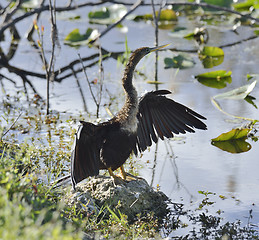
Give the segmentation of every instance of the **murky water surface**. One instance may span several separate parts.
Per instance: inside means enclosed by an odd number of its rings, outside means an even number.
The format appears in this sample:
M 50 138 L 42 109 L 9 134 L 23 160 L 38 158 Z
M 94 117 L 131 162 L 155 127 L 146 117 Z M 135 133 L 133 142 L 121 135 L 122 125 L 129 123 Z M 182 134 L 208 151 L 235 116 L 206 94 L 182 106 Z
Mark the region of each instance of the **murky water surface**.
M 228 47 L 222 47 L 225 53 L 224 62 L 220 65 L 211 69 L 205 69 L 198 57 L 197 53 L 189 53 L 196 63 L 193 68 L 183 70 L 173 69 L 164 69 L 164 58 L 177 56 L 178 52 L 167 50 L 159 52 L 158 80 L 164 83 L 159 85 L 159 89 L 168 89 L 173 92 L 171 97 L 207 117 L 208 131 L 198 131 L 194 134 L 181 135 L 171 140 L 159 141 L 158 146 L 154 145 L 137 161 L 141 167 L 138 171 L 152 186 L 160 188 L 173 202 L 178 202 L 193 205 L 204 197 L 197 192 L 202 190 L 224 195 L 228 199 L 224 200 L 216 198 L 215 212 L 220 208 L 229 221 L 239 219 L 246 221 L 249 210 L 253 209 L 253 223 L 259 223 L 259 177 L 258 173 L 259 165 L 259 149 L 258 142 L 247 140 L 252 147 L 248 152 L 235 154 L 224 151 L 212 145 L 210 140 L 225 132 L 229 131 L 233 128 L 241 126 L 247 122 L 235 119 L 223 114 L 213 106 L 211 100 L 213 96 L 241 86 L 247 83 L 246 74 L 258 74 L 259 58 L 259 41 L 256 37 L 254 40 L 245 41 Z M 108 51 L 117 52 L 124 51 L 124 42 L 127 35 L 128 46 L 132 50 L 142 46 L 154 46 L 154 25 L 145 22 L 136 23 L 127 19 L 123 24 L 128 29 L 125 33 L 116 28 L 111 31 L 100 40 L 101 46 Z M 106 28 L 104 26 L 89 24 L 87 20 L 87 13 L 90 9 L 78 10 L 78 14 L 82 16 L 81 20 L 70 22 L 58 18 L 58 25 L 61 47 L 56 54 L 56 69 L 65 66 L 74 60 L 78 59 L 78 52 L 82 58 L 99 52 L 96 48 L 90 48 L 86 46 L 76 49 L 63 44 L 64 37 L 75 28 L 79 28 L 82 33 L 89 27 L 96 28 L 100 30 Z M 81 112 L 85 115 L 83 104 L 75 78 L 72 76 L 65 79 L 60 83 L 52 83 L 50 104 L 52 110 L 70 113 L 77 115 Z M 120 82 L 123 66 L 111 58 L 103 61 L 104 71 L 104 90 L 101 113 L 103 118 L 108 117 L 103 105 L 110 102 L 109 96 L 119 97 L 112 102 L 110 107 L 115 113 L 123 103 L 123 92 Z M 220 27 L 208 26 L 209 36 L 208 46 L 221 46 L 240 41 L 253 35 L 253 30 L 249 27 L 241 27 L 237 29 L 238 34 L 234 33 L 226 23 Z M 26 39 L 22 38 L 18 45 L 15 56 L 9 63 L 19 68 L 44 73 L 39 55 Z M 196 80 L 194 76 L 204 72 L 223 69 L 232 72 L 232 83 L 223 89 L 210 88 L 203 85 Z M 154 79 L 154 55 L 150 54 L 139 63 L 138 69 L 144 77 L 137 76 L 134 82 L 139 93 L 156 89 L 153 85 L 145 83 Z M 259 119 L 258 110 L 243 100 L 223 100 L 219 102 L 225 111 L 234 115 L 257 119 Z M 170 36 L 170 30 L 159 30 L 159 44 L 172 43 L 168 48 L 173 48 L 185 50 L 198 49 L 194 41 Z M 83 73 L 78 74 L 89 113 L 95 114 L 96 109 Z M 39 94 L 46 98 L 46 81 L 35 77 L 29 77 Z M 195 20 L 191 22 L 185 17 L 179 17 L 178 27 L 187 27 L 190 31 L 203 24 Z M 44 25 L 45 29 L 44 38 L 47 55 L 50 49 L 48 16 L 45 12 L 45 21 L 38 23 Z M 22 89 L 22 79 L 2 68 L 0 72 L 17 82 L 17 86 Z M 98 64 L 86 70 L 90 81 L 98 77 Z M 2 80 L 5 89 L 8 94 L 14 94 L 17 90 L 12 83 L 6 80 Z M 18 24 L 16 28 L 21 29 L 22 37 L 31 22 L 27 20 Z M 6 52 L 9 48 L 10 40 L 8 36 L 1 46 Z M 250 95 L 259 97 L 259 89 L 258 84 Z M 151 8 L 140 8 L 135 14 L 151 11 Z M 253 102 L 259 107 L 258 98 Z M 37 40 L 36 34 L 33 39 Z M 32 96 L 32 91 L 28 90 Z M 93 121 L 94 117 L 89 120 Z

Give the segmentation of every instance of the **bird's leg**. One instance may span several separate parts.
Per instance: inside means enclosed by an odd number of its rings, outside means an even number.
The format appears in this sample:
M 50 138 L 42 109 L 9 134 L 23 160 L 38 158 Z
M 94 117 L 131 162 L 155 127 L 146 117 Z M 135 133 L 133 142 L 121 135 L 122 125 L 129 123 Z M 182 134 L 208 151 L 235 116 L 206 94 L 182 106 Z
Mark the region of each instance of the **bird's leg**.
M 127 174 L 125 171 L 124 166 L 123 168 L 123 164 L 120 168 L 120 174 L 124 180 L 126 180 Z
M 114 180 L 114 184 L 115 186 L 118 185 L 125 184 L 125 180 L 120 177 L 115 175 L 110 167 L 109 169 L 108 167 L 108 171 L 110 175 L 113 179 Z
M 111 177 L 114 177 L 115 176 L 111 168 L 108 168 L 108 171 Z
M 123 166 L 123 164 L 120 168 L 120 174 L 125 181 L 129 181 L 143 179 L 143 178 L 135 176 L 131 174 L 126 172 Z

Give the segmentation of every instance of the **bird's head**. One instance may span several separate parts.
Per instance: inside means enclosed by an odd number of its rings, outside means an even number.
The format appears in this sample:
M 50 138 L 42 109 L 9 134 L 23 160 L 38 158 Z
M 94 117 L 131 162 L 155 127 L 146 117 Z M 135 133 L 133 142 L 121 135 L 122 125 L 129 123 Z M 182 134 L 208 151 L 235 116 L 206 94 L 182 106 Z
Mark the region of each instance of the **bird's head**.
M 144 47 L 136 49 L 132 54 L 131 58 L 133 59 L 130 59 L 136 63 L 136 64 L 146 55 L 152 52 L 156 51 L 169 45 L 171 44 L 165 44 L 167 45 L 163 45 L 156 47 L 151 48 L 147 47 Z

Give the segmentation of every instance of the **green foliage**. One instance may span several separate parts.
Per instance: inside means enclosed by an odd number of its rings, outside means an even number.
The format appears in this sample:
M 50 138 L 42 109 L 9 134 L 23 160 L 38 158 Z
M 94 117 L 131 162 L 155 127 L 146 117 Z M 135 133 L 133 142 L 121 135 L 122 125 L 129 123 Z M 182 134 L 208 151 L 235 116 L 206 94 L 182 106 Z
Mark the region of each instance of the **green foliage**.
M 231 6 L 233 6 L 235 10 L 240 11 L 248 11 L 254 9 L 254 8 L 257 9 L 259 8 L 259 1 L 257 0 L 245 0 L 247 1 L 235 3 Z
M 253 128 L 235 128 L 228 132 L 220 134 L 219 136 L 211 140 L 211 144 L 219 148 L 224 151 L 226 151 L 232 153 L 240 153 L 249 151 L 251 148 L 251 146 L 246 140 L 252 129 Z
M 234 140 L 242 138 L 247 137 L 247 136 L 251 130 L 251 128 L 235 128 L 228 132 L 224 133 L 223 133 L 216 138 L 212 139 L 212 141 L 225 141 Z
M 66 36 L 64 40 L 65 42 L 65 44 L 72 46 L 79 46 L 88 44 L 89 41 L 95 37 L 98 33 L 98 31 L 91 28 L 88 28 L 85 34 L 80 34 L 79 29 L 75 29 Z
M 211 143 L 212 145 L 217 147 L 222 150 L 231 153 L 241 153 L 249 151 L 252 147 L 251 144 L 246 141 L 246 138 L 241 138 L 243 139 L 238 139 L 226 141 L 212 141 Z
M 219 89 L 223 88 L 227 86 L 227 83 L 231 83 L 232 81 L 231 75 L 232 73 L 231 71 L 227 72 L 224 70 L 217 70 L 219 71 L 214 71 L 201 74 L 195 76 L 199 82 L 206 86 Z
M 61 217 L 62 206 L 56 202 L 57 198 L 54 193 L 50 194 L 47 187 L 40 183 L 36 176 L 30 172 L 25 173 L 25 169 L 24 167 L 27 163 L 26 159 L 20 158 L 19 165 L 13 157 L 13 151 L 19 155 L 20 155 L 18 148 L 16 146 L 8 145 L 1 143 L 0 180 L 0 238 L 8 240 L 25 239 L 81 239 L 81 235 L 73 225 L 67 223 L 65 219 Z M 25 151 L 22 148 L 20 151 Z
M 224 56 L 224 52 L 221 48 L 217 47 L 209 46 L 204 46 L 202 50 L 199 53 L 199 54 L 204 56 L 215 57 Z

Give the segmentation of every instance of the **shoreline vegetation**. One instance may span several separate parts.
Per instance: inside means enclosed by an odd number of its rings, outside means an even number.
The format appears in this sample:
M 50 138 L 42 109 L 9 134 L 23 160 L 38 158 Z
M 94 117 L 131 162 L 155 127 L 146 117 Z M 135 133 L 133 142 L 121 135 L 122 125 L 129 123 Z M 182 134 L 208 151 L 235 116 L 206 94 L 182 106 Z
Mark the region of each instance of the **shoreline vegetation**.
M 55 136 L 57 128 L 64 123 L 60 116 L 52 116 L 52 121 L 47 122 L 48 128 L 43 131 L 46 126 L 46 117 L 39 120 L 40 116 L 34 115 L 41 133 L 47 131 L 48 141 L 43 144 L 41 138 L 27 137 L 18 144 L 14 141 L 22 130 L 22 124 L 16 124 L 1 142 L 0 149 L 1 160 L 0 165 L 0 220 L 0 235 L 2 239 L 107 239 L 120 239 L 124 237 L 130 239 L 162 239 L 167 237 L 168 235 L 174 239 L 205 239 L 209 237 L 221 238 L 227 236 L 231 239 L 258 239 L 258 232 L 252 222 L 253 210 L 248 211 L 247 223 L 243 223 L 239 220 L 232 222 L 225 222 L 221 210 L 211 213 L 211 208 L 216 204 L 215 193 L 200 191 L 204 198 L 201 202 L 196 204 L 194 210 L 188 209 L 181 203 L 168 203 L 169 211 L 162 220 L 156 217 L 152 211 L 143 216 L 137 214 L 134 221 L 118 210 L 123 198 L 117 205 L 113 205 L 108 201 L 98 207 L 99 211 L 94 211 L 94 205 L 89 201 L 84 202 L 79 199 L 82 209 L 78 209 L 78 204 L 65 204 L 66 195 L 71 197 L 71 184 L 58 186 L 49 184 L 62 175 L 66 175 L 69 170 L 69 165 L 63 165 L 64 158 L 68 160 L 70 156 L 69 147 L 72 143 L 66 140 L 67 136 L 72 136 L 75 131 L 73 127 L 64 128 L 55 139 L 49 136 Z M 189 229 L 190 233 L 180 236 L 173 233 L 180 229 Z M 35 122 L 31 121 L 31 129 L 27 129 L 27 134 L 35 130 Z M 66 123 L 73 126 L 75 121 L 69 117 Z M 226 197 L 218 195 L 223 201 Z M 130 169 L 130 162 L 126 167 Z M 233 202 L 239 202 L 235 198 Z M 91 210 L 85 213 L 85 209 Z M 26 115 L 21 118 L 26 119 Z M 83 190 L 79 190 L 78 195 Z M 13 110 L 9 109 L 11 114 Z

